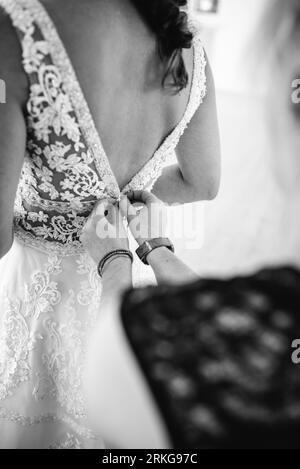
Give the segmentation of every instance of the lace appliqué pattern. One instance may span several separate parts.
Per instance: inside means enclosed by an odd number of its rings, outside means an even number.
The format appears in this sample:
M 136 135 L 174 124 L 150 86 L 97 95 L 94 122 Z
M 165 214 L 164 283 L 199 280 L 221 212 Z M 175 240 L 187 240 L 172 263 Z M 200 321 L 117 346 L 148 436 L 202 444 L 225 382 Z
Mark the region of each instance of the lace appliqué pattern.
M 78 293 L 70 290 L 63 304 L 63 313 L 59 318 L 53 315 L 54 308 L 62 304 L 62 295 L 59 289 L 60 276 L 63 272 L 62 259 L 55 255 L 49 257 L 44 270 L 34 273 L 30 283 L 24 286 L 23 300 L 6 298 L 7 307 L 0 319 L 0 399 L 2 400 L 12 395 L 15 390 L 24 382 L 32 381 L 32 394 L 35 400 L 39 401 L 48 398 L 55 399 L 66 412 L 77 417 L 85 417 L 85 405 L 83 396 L 81 391 L 87 338 L 96 320 L 100 305 L 101 288 L 95 265 L 87 254 L 81 254 L 76 261 L 77 267 L 76 275 L 83 277 Z M 40 356 L 41 363 L 39 367 L 32 355 L 33 351 Z M 78 318 L 78 311 L 85 309 L 84 320 Z M 36 366 L 39 371 L 35 371 Z
M 66 436 L 65 440 L 62 442 L 60 442 L 50 446 L 49 449 L 83 449 L 83 448 L 78 438 L 73 435 L 69 433 Z
M 68 426 L 80 439 L 95 440 L 99 438 L 98 436 L 94 434 L 91 430 L 81 425 L 80 425 L 71 418 L 69 416 L 57 413 L 58 414 L 52 414 L 50 413 L 37 416 L 29 417 L 13 411 L 5 409 L 4 407 L 0 407 L 0 418 L 16 424 L 23 427 L 33 427 L 37 425 L 49 423 L 52 424 L 60 423 Z
M 44 272 L 40 272 L 33 274 L 30 285 L 25 285 L 23 300 L 6 298 L 5 303 L 5 309 L 0 318 L 0 401 L 12 395 L 14 389 L 22 383 L 31 379 L 31 365 L 30 354 L 34 349 L 38 341 L 42 340 L 42 336 L 36 333 L 32 325 L 36 323 L 42 314 L 52 313 L 53 307 L 59 303 L 61 299 L 56 283 L 50 280 L 50 273 L 55 272 L 59 272 L 59 262 L 58 258 L 53 258 L 49 260 L 49 264 Z

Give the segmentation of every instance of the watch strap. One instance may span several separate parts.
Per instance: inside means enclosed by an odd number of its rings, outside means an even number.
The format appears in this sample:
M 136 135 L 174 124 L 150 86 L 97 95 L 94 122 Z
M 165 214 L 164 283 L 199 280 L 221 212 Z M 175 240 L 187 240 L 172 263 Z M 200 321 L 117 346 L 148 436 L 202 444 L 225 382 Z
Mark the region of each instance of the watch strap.
M 149 265 L 147 261 L 147 258 L 150 253 L 154 250 L 159 248 L 164 247 L 168 248 L 170 251 L 174 253 L 175 249 L 173 244 L 170 240 L 169 238 L 155 238 L 144 242 L 136 251 L 136 253 L 140 259 L 145 265 Z

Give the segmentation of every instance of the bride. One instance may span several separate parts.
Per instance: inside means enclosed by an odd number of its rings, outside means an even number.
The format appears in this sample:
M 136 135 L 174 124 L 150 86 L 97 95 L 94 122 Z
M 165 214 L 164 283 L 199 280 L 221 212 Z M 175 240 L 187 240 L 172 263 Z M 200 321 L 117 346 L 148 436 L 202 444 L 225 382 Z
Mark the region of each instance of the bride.
M 82 381 L 88 340 L 99 311 L 101 284 L 95 265 L 80 243 L 81 231 L 97 200 L 108 197 L 116 201 L 131 190 L 150 189 L 166 203 L 183 203 L 213 198 L 219 188 L 219 143 L 213 79 L 197 30 L 179 9 L 187 3 L 183 0 L 42 0 L 0 0 L 0 78 L 6 82 L 6 104 L 1 104 L 0 125 L 0 448 L 103 448 L 101 436 L 92 433 L 87 420 Z M 177 161 L 174 165 L 175 149 Z

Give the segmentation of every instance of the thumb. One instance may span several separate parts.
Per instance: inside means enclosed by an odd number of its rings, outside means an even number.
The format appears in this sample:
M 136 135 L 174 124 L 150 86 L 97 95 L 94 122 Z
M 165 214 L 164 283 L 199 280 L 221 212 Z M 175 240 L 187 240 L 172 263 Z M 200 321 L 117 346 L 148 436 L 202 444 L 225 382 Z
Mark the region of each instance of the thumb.
M 118 218 L 118 208 L 114 205 L 109 205 L 107 208 L 107 213 L 106 217 L 110 224 L 115 226 Z
M 127 219 L 129 224 L 134 220 L 137 215 L 137 211 L 126 196 L 125 196 L 123 197 L 122 197 L 120 202 L 119 205 L 121 214 Z
M 106 199 L 102 199 L 96 204 L 94 210 L 93 209 L 93 214 L 98 216 L 100 217 L 104 217 L 105 215 L 105 213 L 109 205 L 109 201 Z

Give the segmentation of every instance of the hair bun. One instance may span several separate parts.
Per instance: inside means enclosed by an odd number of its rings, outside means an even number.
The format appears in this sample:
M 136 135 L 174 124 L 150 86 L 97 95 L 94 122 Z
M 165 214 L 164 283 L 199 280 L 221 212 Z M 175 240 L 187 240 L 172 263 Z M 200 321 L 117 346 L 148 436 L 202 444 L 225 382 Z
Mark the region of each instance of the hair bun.
M 186 13 L 180 10 L 180 6 L 184 6 L 187 2 L 183 0 L 179 1 L 169 0 L 164 1 L 160 0 L 161 5 L 158 9 L 158 14 L 157 23 L 159 27 L 158 30 L 158 37 L 161 42 L 161 47 L 163 48 L 166 55 L 171 55 L 177 49 L 190 48 L 192 44 L 193 36 L 188 27 L 188 17 Z
M 173 87 L 178 92 L 187 86 L 189 78 L 187 73 L 182 55 L 182 49 L 186 49 L 191 48 L 193 40 L 193 35 L 189 28 L 187 14 L 180 9 L 187 4 L 187 0 L 131 0 L 144 19 L 157 37 L 158 49 L 161 58 L 166 64 L 166 72 L 163 78 L 163 86 Z

